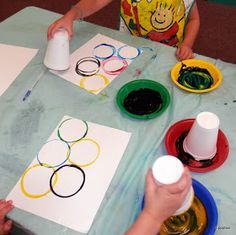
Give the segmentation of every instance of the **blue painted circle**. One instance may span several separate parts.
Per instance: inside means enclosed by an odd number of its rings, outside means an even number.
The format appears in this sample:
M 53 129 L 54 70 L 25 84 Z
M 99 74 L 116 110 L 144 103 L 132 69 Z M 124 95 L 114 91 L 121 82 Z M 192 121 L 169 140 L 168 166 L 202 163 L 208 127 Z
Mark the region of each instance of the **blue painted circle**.
M 138 57 L 141 53 L 141 50 L 138 48 L 136 48 L 137 52 L 137 55 L 133 57 L 129 58 L 121 56 L 120 52 L 122 52 L 120 51 L 127 47 L 130 47 L 127 45 L 125 45 L 121 47 L 118 49 L 117 55 L 119 58 L 123 60 L 128 59 L 133 60 Z
M 94 52 L 93 52 L 95 57 L 98 59 L 103 60 L 111 58 L 116 52 L 116 48 L 112 45 L 106 43 L 102 43 L 94 47 Z M 95 54 L 95 50 L 100 47 L 105 47 L 103 46 L 110 48 L 112 50 L 110 55 L 103 57 L 104 56 L 99 56 Z

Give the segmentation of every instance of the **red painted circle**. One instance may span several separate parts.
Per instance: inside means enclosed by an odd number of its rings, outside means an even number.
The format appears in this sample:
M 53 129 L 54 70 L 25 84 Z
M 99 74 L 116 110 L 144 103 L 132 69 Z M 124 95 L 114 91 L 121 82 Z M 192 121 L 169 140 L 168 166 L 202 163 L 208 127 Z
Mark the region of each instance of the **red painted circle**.
M 195 119 L 187 119 L 177 122 L 170 127 L 165 137 L 165 146 L 167 151 L 169 155 L 177 156 L 178 155 L 175 143 L 182 133 L 190 130 L 192 126 Z M 218 133 L 217 146 L 217 152 L 213 160 L 213 163 L 209 166 L 202 168 L 194 167 L 186 165 L 191 171 L 198 172 L 207 172 L 213 170 L 217 168 L 223 164 L 227 158 L 229 151 L 229 144 L 227 139 L 223 132 L 220 129 Z

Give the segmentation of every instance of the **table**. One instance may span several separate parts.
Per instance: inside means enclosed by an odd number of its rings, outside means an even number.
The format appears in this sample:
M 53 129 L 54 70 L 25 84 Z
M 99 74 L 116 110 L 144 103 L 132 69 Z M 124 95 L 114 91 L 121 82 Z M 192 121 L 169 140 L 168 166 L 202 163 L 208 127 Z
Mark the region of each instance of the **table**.
M 25 47 L 39 48 L 39 52 L 23 71 L 9 88 L 0 98 L 0 190 L 0 198 L 5 198 L 15 185 L 19 178 L 62 117 L 66 115 L 127 131 L 132 133 L 131 139 L 124 155 L 97 214 L 93 224 L 88 234 L 116 235 L 123 234 L 136 218 L 141 209 L 141 204 L 143 197 L 145 177 L 147 170 L 159 156 L 166 154 L 163 140 L 169 127 L 176 122 L 188 118 L 195 118 L 200 111 L 211 111 L 218 115 L 221 122 L 220 127 L 227 137 L 230 145 L 230 152 L 226 161 L 219 169 L 205 173 L 192 173 L 192 177 L 202 183 L 211 193 L 216 201 L 219 213 L 219 220 L 216 234 L 236 234 L 236 190 L 235 186 L 236 168 L 235 158 L 236 154 L 236 127 L 235 123 L 236 111 L 236 85 L 235 81 L 236 73 L 236 65 L 199 55 L 195 57 L 214 63 L 221 70 L 223 77 L 223 82 L 221 86 L 212 92 L 204 94 L 195 94 L 186 92 L 176 87 L 170 79 L 170 69 L 177 62 L 174 53 L 176 49 L 143 39 L 124 34 L 116 31 L 85 22 L 75 22 L 74 37 L 71 42 L 71 52 L 78 48 L 98 33 L 101 33 L 130 45 L 138 47 L 145 46 L 154 50 L 147 50 L 138 58 L 105 89 L 106 96 L 91 94 L 56 76 L 48 71 L 44 76 L 25 103 L 21 101 L 24 94 L 44 68 L 42 63 L 47 43 L 46 38 L 47 26 L 60 16 L 59 15 L 45 10 L 33 7 L 28 7 L 4 21 L 0 25 L 0 42 Z M 160 117 L 146 121 L 133 119 L 120 113 L 115 103 L 115 96 L 122 85 L 137 78 L 135 74 L 137 69 L 143 70 L 139 78 L 156 80 L 166 87 L 171 95 L 171 105 Z M 35 234 L 79 234 L 74 231 L 16 208 L 9 214 L 12 219 Z M 158 55 L 155 59 L 151 60 L 154 55 Z

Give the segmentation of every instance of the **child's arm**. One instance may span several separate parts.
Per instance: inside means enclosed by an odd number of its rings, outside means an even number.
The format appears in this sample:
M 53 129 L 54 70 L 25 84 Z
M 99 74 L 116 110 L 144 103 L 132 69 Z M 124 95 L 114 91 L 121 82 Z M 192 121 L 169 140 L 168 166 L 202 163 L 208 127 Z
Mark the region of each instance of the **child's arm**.
M 192 47 L 195 41 L 199 30 L 200 24 L 200 19 L 198 9 L 196 1 L 193 6 L 189 15 L 189 18 L 186 27 L 185 26 L 184 38 L 183 42 L 180 44 L 176 52 L 176 56 L 179 60 L 183 60 L 193 58 L 193 56 Z
M 156 235 L 160 230 L 162 223 L 169 217 L 174 214 L 175 211 L 180 207 L 184 200 L 191 186 L 191 178 L 189 172 L 186 167 L 183 175 L 180 180 L 176 183 L 168 185 L 157 185 L 150 170 L 147 175 L 146 180 L 145 199 L 144 208 L 137 219 L 125 235 Z
M 56 21 L 49 26 L 47 34 L 48 39 L 52 38 L 56 30 L 61 27 L 66 29 L 68 32 L 70 39 L 73 35 L 73 21 L 89 16 L 98 11 L 104 7 L 113 0 L 81 0 L 66 13 L 66 14 Z
M 12 201 L 10 201 L 0 200 L 0 235 L 5 235 L 9 234 L 10 231 L 12 227 L 12 221 L 10 220 L 6 220 L 5 218 L 8 212 L 10 212 L 12 209 L 13 208 Z

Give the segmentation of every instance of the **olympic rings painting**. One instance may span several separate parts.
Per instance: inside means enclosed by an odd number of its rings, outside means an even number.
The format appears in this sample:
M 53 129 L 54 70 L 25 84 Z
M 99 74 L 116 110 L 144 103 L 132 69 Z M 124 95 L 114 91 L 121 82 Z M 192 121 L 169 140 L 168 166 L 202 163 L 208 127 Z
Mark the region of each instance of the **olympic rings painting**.
M 103 90 L 120 74 L 127 69 L 128 65 L 134 61 L 137 57 L 141 55 L 142 49 L 130 46 L 109 37 L 99 34 L 95 36 L 83 45 L 72 53 L 70 57 L 71 65 L 69 69 L 65 71 L 61 72 L 55 71 L 51 71 L 51 72 L 80 87 L 91 93 L 95 94 L 99 94 Z
M 85 234 L 92 224 L 93 220 L 106 192 L 131 137 L 130 133 L 109 127 L 67 116 L 64 116 L 52 133 L 42 146 L 31 163 L 25 170 L 17 183 L 8 196 L 8 198 L 14 201 L 14 205 L 19 208 L 53 221 Z

